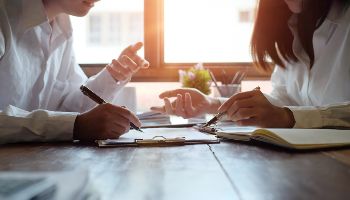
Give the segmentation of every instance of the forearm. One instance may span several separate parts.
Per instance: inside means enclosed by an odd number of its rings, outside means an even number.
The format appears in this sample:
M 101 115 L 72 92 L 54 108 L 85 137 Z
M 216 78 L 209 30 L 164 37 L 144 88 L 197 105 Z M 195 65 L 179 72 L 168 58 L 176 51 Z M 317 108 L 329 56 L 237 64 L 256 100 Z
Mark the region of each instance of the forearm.
M 78 81 L 78 78 L 72 79 L 70 89 L 65 97 L 60 110 L 65 111 L 84 112 L 96 106 L 95 102 L 83 95 L 79 88 L 83 84 L 90 88 L 93 91 L 105 100 L 112 103 L 118 98 L 118 93 L 121 89 L 128 81 L 119 82 L 115 81 L 111 76 L 105 68 L 101 72 L 85 81 Z
M 343 127 L 350 128 L 350 102 L 346 102 L 342 103 L 319 107 L 307 106 L 303 106 L 287 107 L 292 111 L 295 120 L 295 124 L 294 128 L 313 128 L 336 127 Z
M 72 139 L 74 124 L 77 113 L 54 112 L 50 111 L 42 110 L 36 110 L 32 112 L 28 112 L 20 109 L 13 106 L 8 106 L 5 110 L 0 112 L 0 143 L 2 144 L 6 143 L 29 142 L 38 142 L 61 141 L 72 141 Z

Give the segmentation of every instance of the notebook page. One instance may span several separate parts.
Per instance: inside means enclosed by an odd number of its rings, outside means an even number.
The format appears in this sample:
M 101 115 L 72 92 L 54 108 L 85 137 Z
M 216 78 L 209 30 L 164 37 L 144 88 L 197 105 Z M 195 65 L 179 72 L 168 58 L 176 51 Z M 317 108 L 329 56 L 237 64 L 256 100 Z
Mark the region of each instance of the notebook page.
M 284 140 L 291 144 L 296 145 L 319 145 L 328 144 L 332 145 L 339 144 L 350 144 L 350 130 L 323 129 L 265 129 L 272 132 Z M 262 131 L 264 132 L 264 129 L 255 130 L 257 134 L 258 133 Z

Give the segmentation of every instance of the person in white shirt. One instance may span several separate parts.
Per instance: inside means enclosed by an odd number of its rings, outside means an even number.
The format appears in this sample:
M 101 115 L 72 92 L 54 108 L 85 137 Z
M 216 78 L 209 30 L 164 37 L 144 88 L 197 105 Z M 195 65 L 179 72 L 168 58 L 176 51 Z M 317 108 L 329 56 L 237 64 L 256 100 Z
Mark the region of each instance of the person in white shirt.
M 264 94 L 258 90 L 239 93 L 228 99 L 221 100 L 217 98 L 209 97 L 194 89 L 181 89 L 169 91 L 160 94 L 160 98 L 164 98 L 165 106 L 152 108 L 153 110 L 181 116 L 188 118 L 200 115 L 204 113 L 210 113 L 227 112 L 227 118 L 233 121 L 238 125 L 277 128 L 312 128 L 339 127 L 350 128 L 350 9 L 348 9 L 350 2 L 346 0 L 259 0 L 257 16 L 253 33 L 251 47 L 254 63 L 262 69 L 269 70 L 271 62 L 276 65 L 271 78 L 273 89 L 272 94 Z M 170 103 L 169 97 L 177 97 L 174 101 Z
M 68 15 L 85 16 L 94 5 L 95 0 L 0 0 L 0 143 L 6 143 L 40 141 L 67 141 L 75 139 L 80 140 L 89 140 L 115 138 L 128 131 L 131 122 L 137 126 L 141 125 L 137 117 L 131 112 L 125 108 L 110 104 L 96 105 L 96 103 L 82 94 L 79 89 L 83 83 L 107 101 L 112 103 L 118 96 L 118 91 L 130 80 L 131 76 L 141 68 L 149 65 L 147 61 L 137 55 L 137 51 L 142 47 L 142 43 L 137 43 L 128 47 L 99 73 L 95 76 L 88 79 L 76 62 L 72 46 L 72 28 Z

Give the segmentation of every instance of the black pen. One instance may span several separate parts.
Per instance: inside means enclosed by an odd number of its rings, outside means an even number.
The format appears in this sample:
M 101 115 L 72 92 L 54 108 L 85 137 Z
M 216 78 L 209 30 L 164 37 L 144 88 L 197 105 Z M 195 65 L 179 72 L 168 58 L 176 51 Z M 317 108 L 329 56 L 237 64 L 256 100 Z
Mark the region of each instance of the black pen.
M 203 127 L 207 127 L 217 123 L 223 116 L 227 114 L 226 112 L 222 112 L 217 114 L 205 124 L 204 123 Z M 260 90 L 260 87 L 259 86 L 254 89 L 255 90 Z
M 94 101 L 99 104 L 101 104 L 108 103 L 92 91 L 87 87 L 83 85 L 81 85 L 80 89 L 84 95 L 88 96 L 88 97 Z M 138 131 L 143 132 L 142 130 L 131 122 L 130 121 L 130 126 L 134 129 Z M 123 108 L 125 108 L 124 106 Z

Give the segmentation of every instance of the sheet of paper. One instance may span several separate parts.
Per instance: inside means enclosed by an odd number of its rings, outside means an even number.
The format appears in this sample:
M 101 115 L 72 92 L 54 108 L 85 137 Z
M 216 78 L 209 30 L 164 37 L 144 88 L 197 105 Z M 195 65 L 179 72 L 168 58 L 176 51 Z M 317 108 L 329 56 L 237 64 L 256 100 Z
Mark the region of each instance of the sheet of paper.
M 105 144 L 121 143 L 125 143 L 134 142 L 136 138 L 137 139 L 165 139 L 184 138 L 187 140 L 216 140 L 216 136 L 202 133 L 197 130 L 193 128 L 151 128 L 149 129 L 143 129 L 144 133 L 135 130 L 131 130 L 127 133 L 123 135 L 118 139 L 114 140 L 105 140 Z

